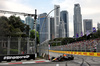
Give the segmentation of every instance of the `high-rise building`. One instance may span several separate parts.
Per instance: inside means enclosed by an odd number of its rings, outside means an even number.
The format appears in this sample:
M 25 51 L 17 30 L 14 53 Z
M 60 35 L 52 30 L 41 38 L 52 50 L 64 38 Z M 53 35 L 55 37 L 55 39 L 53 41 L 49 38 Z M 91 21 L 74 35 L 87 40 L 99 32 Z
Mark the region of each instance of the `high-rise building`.
M 25 18 L 25 21 L 28 26 L 29 24 L 30 30 L 33 30 L 34 26 L 34 21 L 32 17 L 30 16 L 29 16 Z
M 54 39 L 55 38 L 54 35 L 54 18 L 52 17 L 50 17 L 50 40 Z
M 60 6 L 58 5 L 54 5 L 54 10 L 55 8 L 54 13 L 54 23 L 55 27 L 54 25 L 54 33 L 55 31 L 54 36 L 56 38 L 60 37 L 59 36 L 59 30 L 60 18 Z
M 40 26 L 39 17 L 36 22 L 37 22 L 36 25 L 36 29 L 40 35 Z
M 62 21 L 64 21 L 65 33 L 65 37 L 69 37 L 69 27 L 68 16 L 68 12 L 66 11 L 61 11 L 60 13 L 60 17 Z
M 25 24 L 25 21 L 23 20 L 20 21 Z
M 100 23 L 98 23 L 97 26 L 98 30 L 100 30 Z
M 60 18 L 59 30 L 59 36 L 60 38 L 64 38 L 65 36 L 65 24 L 63 20 L 61 19 Z
M 50 40 L 50 18 L 45 16 L 48 14 L 46 13 L 42 13 L 44 14 L 40 14 L 38 18 L 40 23 L 40 43 L 42 43 L 46 41 L 46 40 Z
M 84 34 L 86 34 L 86 36 L 88 32 L 88 34 L 92 33 L 93 30 L 92 19 L 85 19 L 83 20 L 84 28 Z
M 76 38 L 81 37 L 82 29 L 82 20 L 81 9 L 79 4 L 75 4 L 74 7 L 74 37 Z

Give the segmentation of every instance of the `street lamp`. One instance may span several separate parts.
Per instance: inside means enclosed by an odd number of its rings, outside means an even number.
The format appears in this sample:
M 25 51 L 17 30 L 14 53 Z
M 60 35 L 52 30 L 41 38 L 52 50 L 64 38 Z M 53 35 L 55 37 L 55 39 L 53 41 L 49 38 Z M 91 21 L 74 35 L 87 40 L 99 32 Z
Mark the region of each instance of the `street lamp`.
M 37 10 L 35 8 L 35 14 L 34 18 L 35 30 L 35 53 L 37 53 L 37 45 L 36 34 L 36 24 L 37 14 Z
M 60 8 L 61 7 L 56 7 L 58 8 L 55 8 L 48 13 L 45 18 L 42 25 L 40 32 L 42 31 L 44 23 L 45 23 L 46 19 L 50 13 L 56 9 Z
M 61 7 L 57 7 L 52 10 L 46 15 L 41 28 L 40 33 L 41 35 L 43 27 L 43 26 L 46 20 L 46 19 L 50 13 L 56 9 L 60 8 Z M 47 42 L 48 46 L 48 56 L 49 56 L 49 47 L 50 47 L 48 43 Z M 48 57 L 48 58 L 49 58 L 49 57 Z

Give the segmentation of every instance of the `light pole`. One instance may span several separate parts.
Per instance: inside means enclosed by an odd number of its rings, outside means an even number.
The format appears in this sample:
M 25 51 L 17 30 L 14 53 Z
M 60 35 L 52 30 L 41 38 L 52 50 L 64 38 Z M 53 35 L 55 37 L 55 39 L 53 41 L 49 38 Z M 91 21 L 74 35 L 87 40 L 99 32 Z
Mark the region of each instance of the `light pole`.
M 52 10 L 46 15 L 44 20 L 40 31 L 40 35 L 41 35 L 44 24 L 46 20 L 46 19 L 50 13 L 56 9 L 60 8 L 61 7 L 56 7 L 58 8 L 55 8 Z M 49 57 L 49 47 L 50 47 L 48 43 L 47 42 L 48 48 L 48 59 Z
M 52 10 L 46 15 L 41 28 L 40 33 L 42 31 L 44 23 L 45 23 L 46 19 L 50 13 L 56 9 L 60 8 L 61 7 L 56 7 L 58 8 L 55 8 Z
M 35 52 L 37 55 L 37 45 L 36 34 L 36 24 L 37 14 L 37 10 L 35 8 L 35 14 L 34 18 L 35 30 Z

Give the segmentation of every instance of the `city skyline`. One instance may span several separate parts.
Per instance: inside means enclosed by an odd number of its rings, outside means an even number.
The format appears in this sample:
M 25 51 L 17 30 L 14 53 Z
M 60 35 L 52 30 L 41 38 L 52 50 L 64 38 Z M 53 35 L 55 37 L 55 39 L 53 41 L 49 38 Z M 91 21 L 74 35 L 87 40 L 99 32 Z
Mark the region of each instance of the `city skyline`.
M 100 20 L 99 16 L 100 18 L 100 11 L 99 7 L 100 5 L 99 3 L 100 1 L 98 0 L 93 1 L 89 0 L 84 0 L 86 1 L 82 0 L 81 1 L 79 0 L 75 1 L 77 0 L 70 1 L 66 0 L 52 0 L 48 1 L 44 0 L 43 1 L 39 0 L 38 1 L 32 0 L 24 0 L 24 3 L 23 0 L 1 0 L 0 3 L 0 7 L 1 5 L 0 9 L 3 10 L 13 11 L 22 12 L 34 13 L 35 8 L 36 9 L 38 10 L 38 14 L 46 12 L 47 13 L 53 9 L 54 4 L 60 5 L 61 8 L 59 9 L 63 10 L 67 10 L 69 13 L 69 25 L 70 23 L 69 30 L 69 35 L 71 38 L 74 34 L 72 33 L 74 33 L 73 28 L 73 12 L 74 4 L 79 3 L 81 6 L 81 11 L 83 20 L 84 19 L 92 19 L 93 21 L 93 27 L 96 27 L 97 29 L 97 24 Z M 5 16 L 8 16 L 8 14 L 5 14 Z M 53 13 L 49 14 L 52 15 L 52 14 Z M 47 8 L 44 7 L 46 6 Z
M 39 33 L 40 43 L 42 43 L 47 40 L 50 40 L 50 17 L 49 16 L 47 17 L 46 16 L 47 14 L 48 13 L 43 13 L 38 16 L 38 17 L 40 25 L 40 30 L 39 28 L 40 32 Z M 47 18 L 46 20 L 45 17 L 46 17 Z M 45 22 L 44 23 L 44 21 L 45 21 Z
M 60 17 L 62 21 L 64 21 L 65 34 L 65 37 L 69 37 L 69 17 L 68 19 L 69 16 L 67 10 L 62 11 L 60 13 Z
M 25 18 L 25 24 L 29 25 L 31 31 L 32 30 L 34 29 L 34 22 L 33 24 L 34 20 L 32 17 L 29 16 Z
M 97 29 L 100 30 L 100 23 L 97 24 Z
M 54 13 L 54 34 L 55 32 L 54 36 L 55 38 L 59 38 L 59 30 L 60 18 L 60 5 L 54 5 L 54 10 L 55 8 Z
M 92 33 L 93 31 L 93 26 L 92 19 L 84 19 L 83 22 L 84 30 L 84 34 L 87 34 L 85 35 Z
M 81 37 L 82 29 L 82 21 L 81 8 L 80 4 L 74 4 L 74 12 L 73 19 L 74 17 L 73 21 L 74 25 L 73 23 L 74 29 L 74 38 L 76 38 Z

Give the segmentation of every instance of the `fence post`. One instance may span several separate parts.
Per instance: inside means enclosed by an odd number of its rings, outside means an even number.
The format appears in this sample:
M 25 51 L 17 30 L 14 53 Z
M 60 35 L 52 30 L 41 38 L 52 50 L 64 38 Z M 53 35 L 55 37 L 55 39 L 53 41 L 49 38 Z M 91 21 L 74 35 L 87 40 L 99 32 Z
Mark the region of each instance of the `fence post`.
M 7 51 L 7 55 L 10 55 L 10 37 L 8 37 L 8 44 Z
M 18 54 L 22 53 L 21 52 L 20 48 L 21 50 L 21 37 L 19 37 L 18 40 Z
M 29 54 L 29 38 L 27 36 L 27 54 Z

